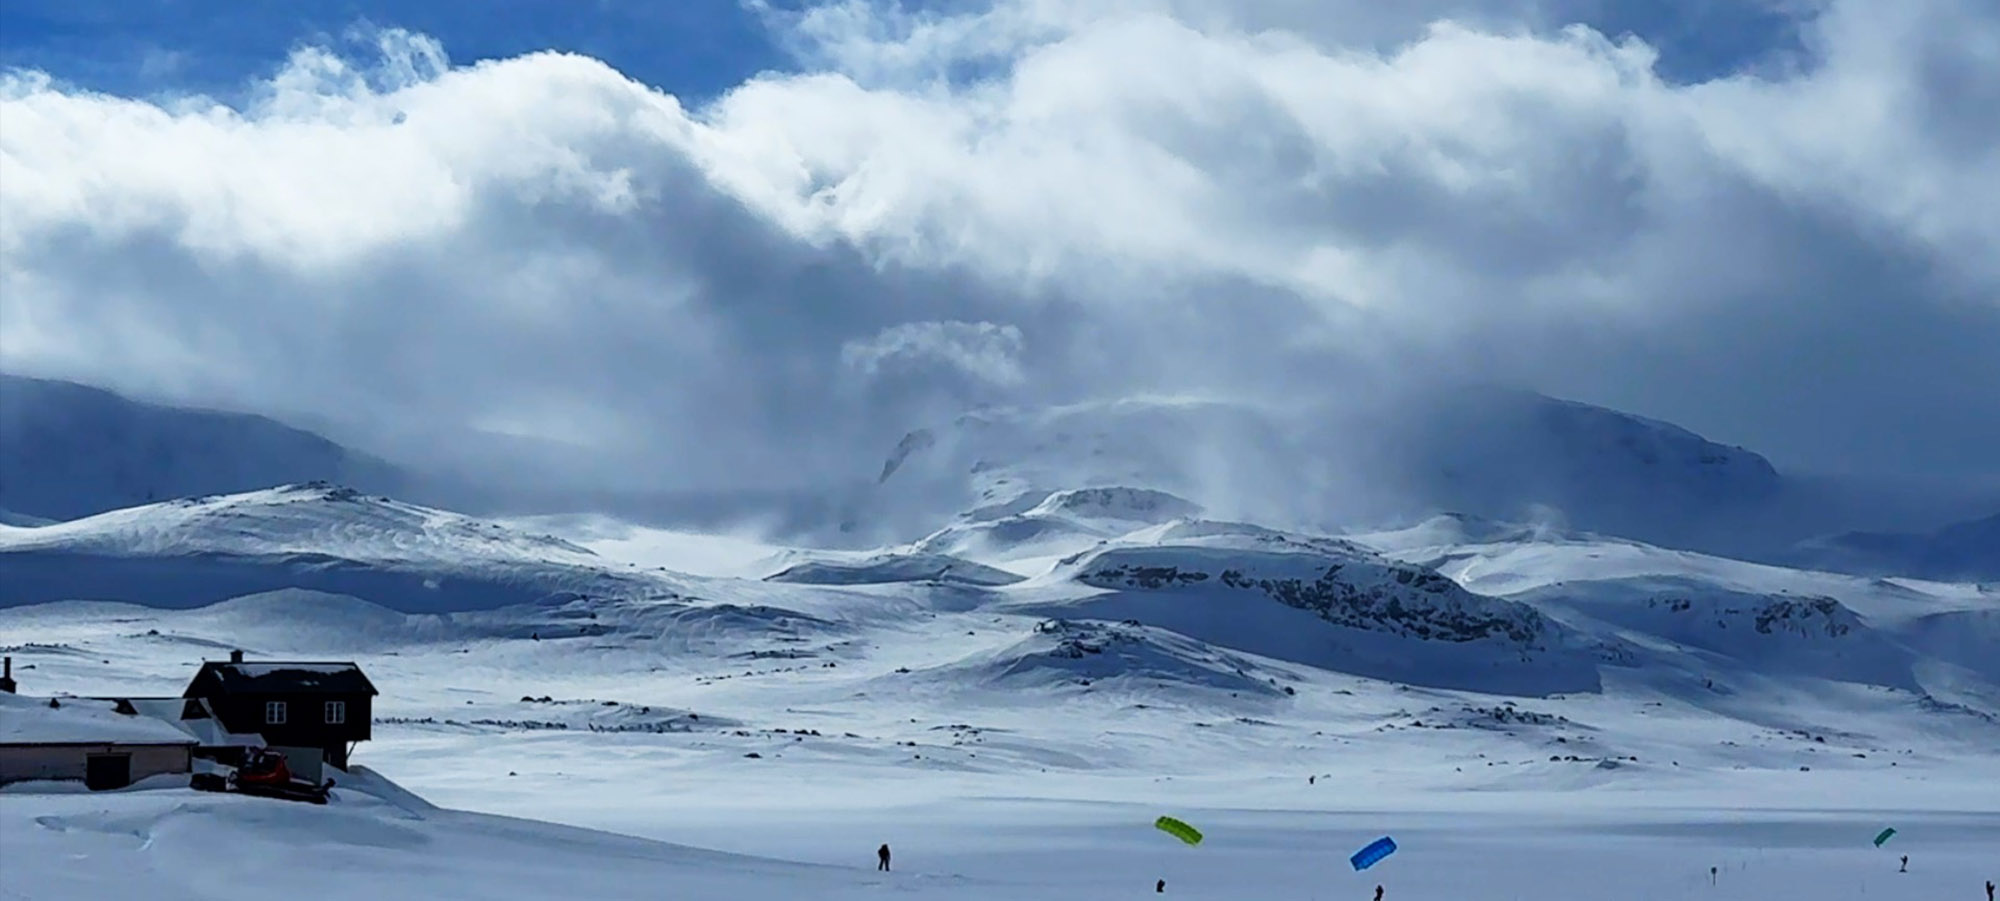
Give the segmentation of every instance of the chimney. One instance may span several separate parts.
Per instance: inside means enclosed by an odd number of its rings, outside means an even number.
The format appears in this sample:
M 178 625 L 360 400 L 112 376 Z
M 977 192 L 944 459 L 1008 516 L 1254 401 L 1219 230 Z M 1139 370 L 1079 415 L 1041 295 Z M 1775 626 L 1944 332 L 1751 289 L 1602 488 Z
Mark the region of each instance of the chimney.
M 0 691 L 11 694 L 16 692 L 16 683 L 11 674 L 12 668 L 12 660 L 10 655 L 0 659 L 5 662 L 0 665 Z
M 239 649 L 230 651 L 230 662 L 234 664 L 239 664 L 243 662 L 243 651 Z

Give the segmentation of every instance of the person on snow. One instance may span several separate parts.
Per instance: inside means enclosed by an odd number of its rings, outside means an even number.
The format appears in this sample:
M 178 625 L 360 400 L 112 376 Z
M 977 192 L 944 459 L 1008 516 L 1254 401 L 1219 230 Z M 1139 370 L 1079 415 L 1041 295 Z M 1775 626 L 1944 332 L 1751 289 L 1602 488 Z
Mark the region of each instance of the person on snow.
M 891 853 L 888 845 L 885 843 L 878 848 L 878 871 L 889 871 Z
M 1164 879 L 1160 879 L 1156 881 L 1156 893 L 1164 893 Z M 1991 900 L 1990 883 L 1989 884 L 1989 901 Z
M 1901 865 L 1898 872 L 1906 873 L 1907 871 L 1908 855 L 1901 855 Z
M 1995 893 L 1996 887 L 1994 882 L 1988 880 L 1985 884 L 1986 893 L 1988 897 L 1988 901 L 1995 901 Z
M 1379 885 L 1375 888 L 1374 901 L 1383 901 L 1384 889 L 1383 885 Z

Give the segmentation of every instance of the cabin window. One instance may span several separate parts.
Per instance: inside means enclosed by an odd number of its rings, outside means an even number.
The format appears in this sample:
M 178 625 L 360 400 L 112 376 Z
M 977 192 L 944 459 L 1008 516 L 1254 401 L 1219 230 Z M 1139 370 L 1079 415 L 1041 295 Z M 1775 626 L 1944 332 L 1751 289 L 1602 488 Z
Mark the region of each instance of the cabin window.
M 344 724 L 346 720 L 346 705 L 344 701 L 326 701 L 325 706 L 325 722 L 329 724 Z
M 265 705 L 265 725 L 281 725 L 286 723 L 287 717 L 287 704 L 283 701 L 267 701 Z

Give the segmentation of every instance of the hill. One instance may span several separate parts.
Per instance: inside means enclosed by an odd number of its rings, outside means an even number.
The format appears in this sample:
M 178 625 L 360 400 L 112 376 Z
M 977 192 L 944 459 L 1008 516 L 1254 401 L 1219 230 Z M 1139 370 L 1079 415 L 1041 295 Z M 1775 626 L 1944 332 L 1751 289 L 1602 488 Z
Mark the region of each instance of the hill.
M 103 390 L 67 382 L 0 374 L 0 509 L 13 514 L 11 521 L 64 520 L 180 497 L 238 492 L 284 484 L 326 480 L 380 493 L 401 493 L 408 480 L 398 467 L 262 416 L 143 403 Z
M 647 575 L 614 571 L 585 548 L 550 536 L 525 534 L 490 522 L 371 495 L 321 482 L 227 495 L 175 499 L 38 527 L 0 526 L 0 563 L 9 575 L 0 585 L 0 606 L 75 599 L 117 599 L 164 607 L 199 606 L 242 595 L 291 588 L 358 596 L 405 612 L 482 609 L 577 594 L 625 597 L 672 591 L 663 581 Z
M 1848 532 L 1804 541 L 1775 556 L 1779 561 L 1795 566 L 1867 575 L 1902 576 L 1939 580 L 2000 581 L 2000 512 L 1991 516 L 1953 524 L 1928 532 Z

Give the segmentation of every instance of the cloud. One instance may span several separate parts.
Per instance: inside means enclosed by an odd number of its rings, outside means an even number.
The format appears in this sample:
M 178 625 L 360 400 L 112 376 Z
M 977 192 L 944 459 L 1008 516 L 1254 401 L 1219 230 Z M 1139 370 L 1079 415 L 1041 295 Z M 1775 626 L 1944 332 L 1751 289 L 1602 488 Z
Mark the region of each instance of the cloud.
M 80 91 L 35 71 L 0 77 L 0 365 L 160 397 L 306 417 L 361 445 L 443 466 L 471 465 L 506 436 L 557 442 L 564 466 L 523 469 L 519 478 L 636 488 L 801 483 L 869 475 L 902 431 L 973 402 L 1062 402 L 1151 391 L 1300 398 L 1439 378 L 1514 383 L 1675 421 L 1798 466 L 1876 472 L 1994 473 L 2000 402 L 2000 219 L 2000 135 L 1991 119 L 2000 15 L 1972 0 L 1782 7 L 1793 44 L 1737 53 L 1734 73 L 1693 80 L 1663 68 L 1661 44 L 1569 22 L 1601 13 L 1596 4 L 1223 4 L 1026 1 L 916 15 L 856 2 L 771 18 L 809 67 L 761 76 L 696 109 L 586 57 L 551 52 L 454 67 L 434 40 L 391 29 L 376 33 L 373 60 L 305 46 L 234 109 L 200 97 L 145 101 Z
M 884 329 L 872 338 L 847 342 L 841 349 L 842 362 L 868 378 L 881 378 L 901 369 L 920 372 L 942 366 L 983 383 L 999 386 L 1020 385 L 1024 380 L 1019 361 L 1023 339 L 1019 327 L 985 322 L 972 323 L 950 321 L 905 323 Z

